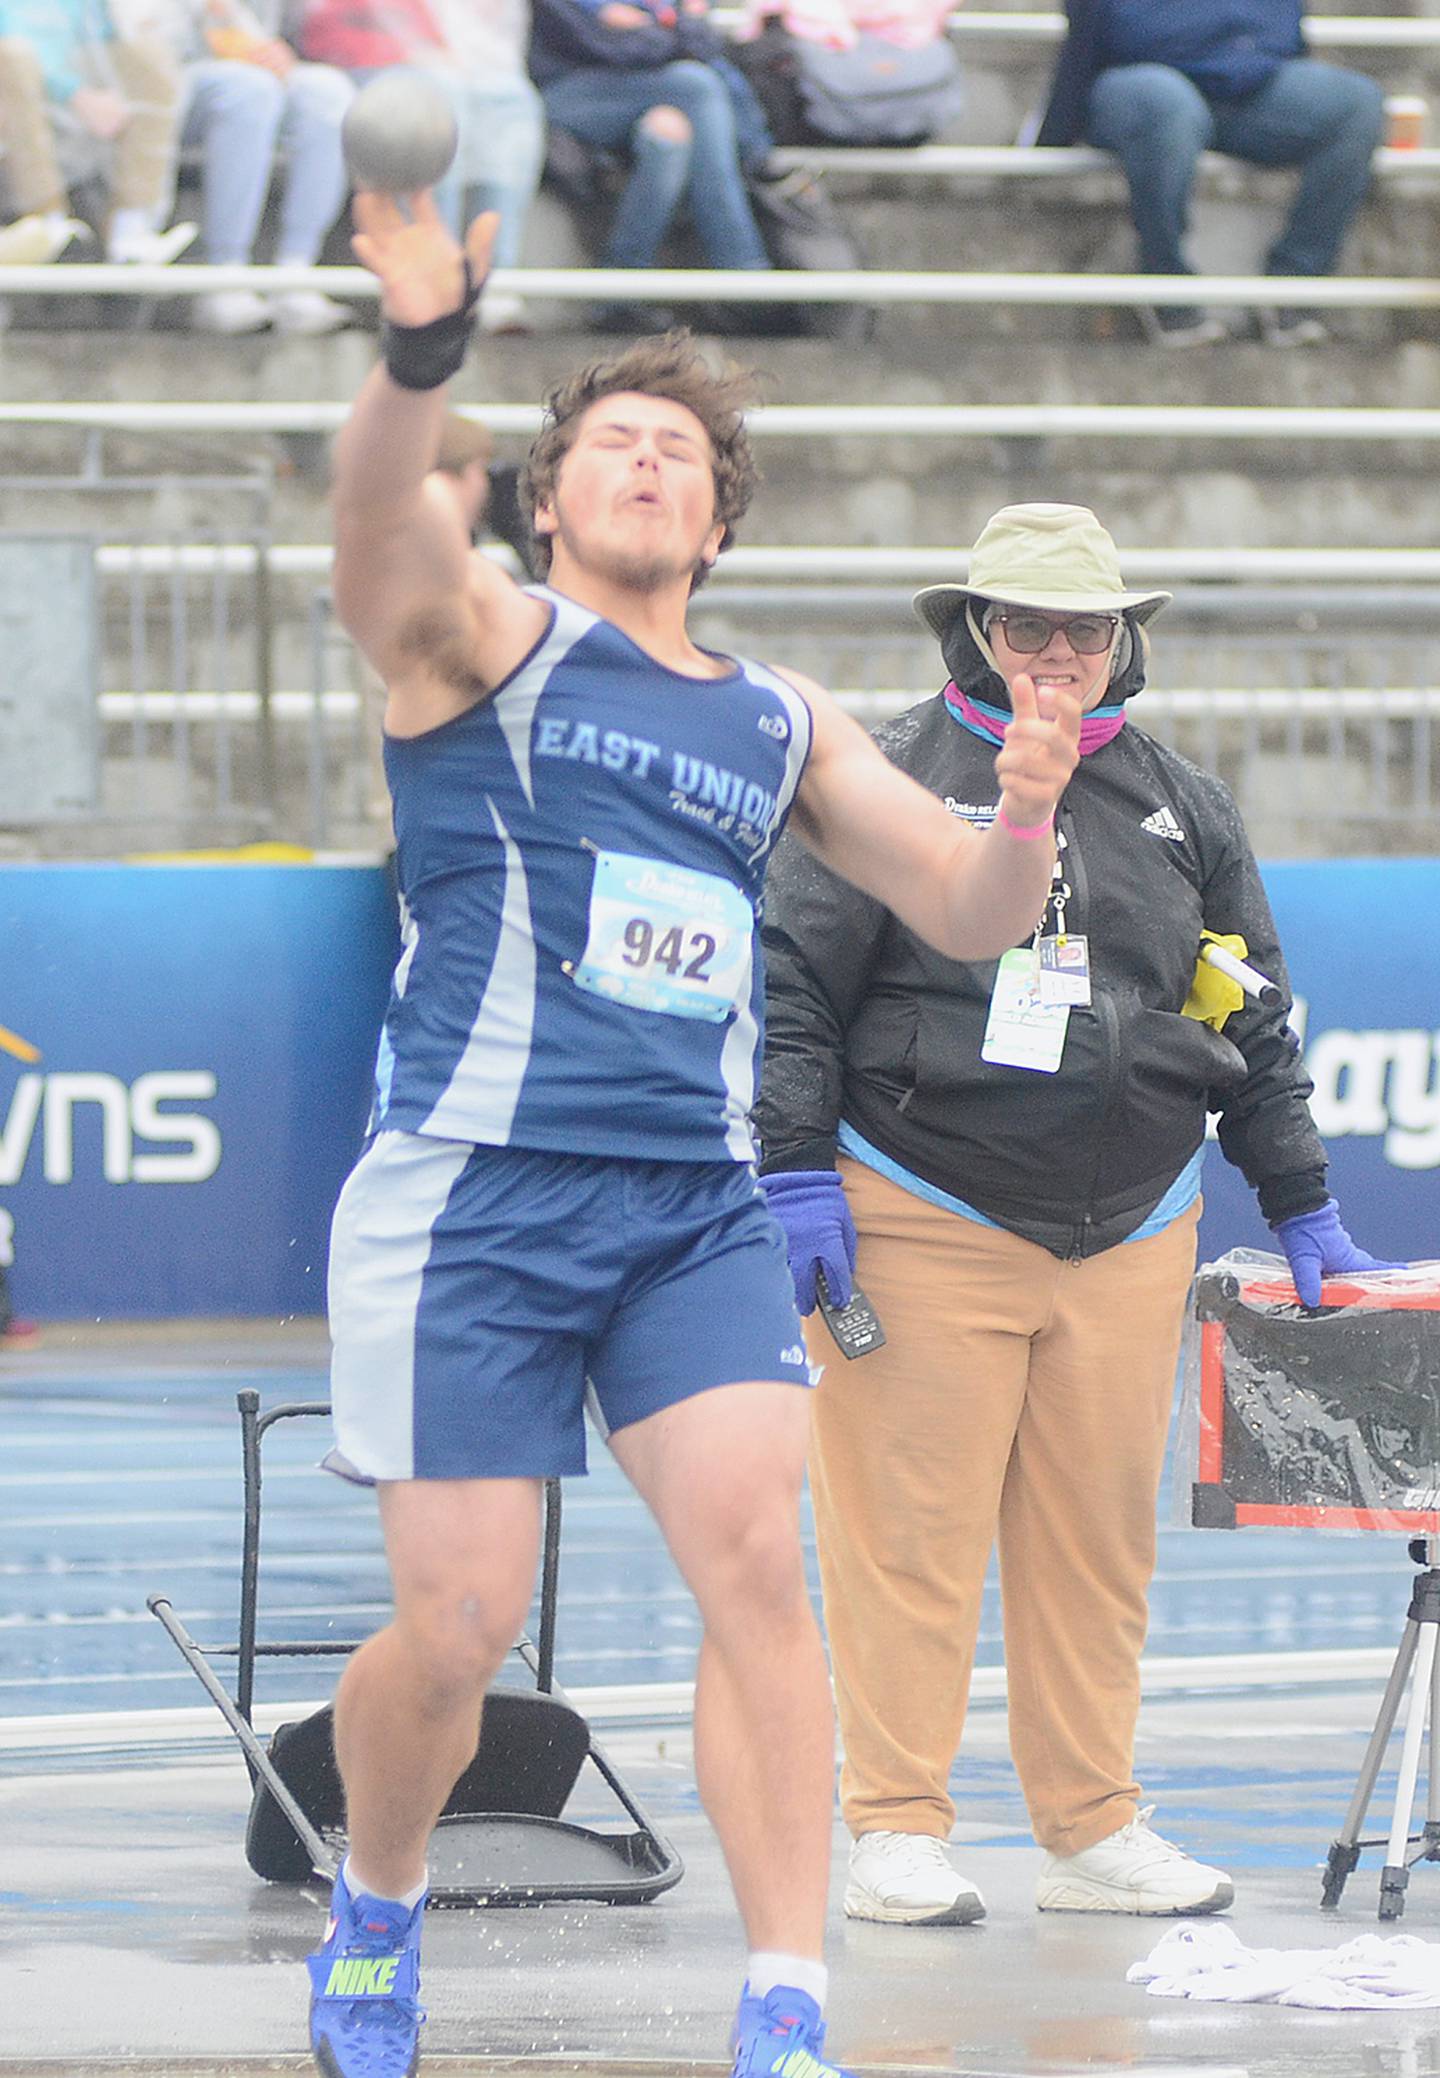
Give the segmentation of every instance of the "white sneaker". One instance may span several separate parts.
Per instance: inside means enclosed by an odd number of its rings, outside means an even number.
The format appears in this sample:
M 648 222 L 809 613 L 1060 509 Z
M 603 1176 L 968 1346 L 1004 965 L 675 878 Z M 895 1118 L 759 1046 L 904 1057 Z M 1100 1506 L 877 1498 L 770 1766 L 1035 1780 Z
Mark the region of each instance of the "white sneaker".
M 1037 1885 L 1037 1907 L 1042 1910 L 1109 1912 L 1140 1915 L 1196 1915 L 1226 1910 L 1233 1903 L 1234 1887 L 1227 1873 L 1194 1860 L 1147 1825 L 1154 1806 L 1143 1808 L 1128 1825 L 1080 1853 L 1066 1857 L 1047 1854 Z
M 249 289 L 216 290 L 193 299 L 190 317 L 193 328 L 227 336 L 251 334 L 267 329 L 272 319 L 272 306 L 262 297 Z
M 979 1891 L 952 1867 L 942 1841 L 932 1836 L 890 1831 L 873 1831 L 860 1835 L 851 1846 L 848 1880 L 844 1896 L 844 1913 L 850 1918 L 914 1925 L 964 1925 L 981 1919 L 986 1909 Z
M 526 334 L 532 329 L 528 311 L 522 298 L 515 294 L 491 290 L 483 294 L 479 308 L 479 327 L 482 333 L 489 335 Z
M 31 265 L 52 263 L 77 239 L 89 239 L 92 235 L 87 225 L 76 219 L 50 214 L 34 214 L 17 219 L 0 229 L 0 265 Z
M 298 289 L 277 294 L 270 299 L 271 319 L 277 331 L 299 336 L 319 336 L 332 333 L 350 326 L 355 315 L 352 309 L 317 290 Z
M 188 249 L 198 235 L 198 225 L 186 222 L 174 225 L 164 231 L 127 231 L 111 237 L 105 257 L 112 263 L 130 265 L 169 265 Z
M 1198 306 L 1155 306 L 1141 305 L 1136 311 L 1142 331 L 1151 343 L 1177 349 L 1215 344 L 1229 337 L 1226 323 L 1212 311 Z

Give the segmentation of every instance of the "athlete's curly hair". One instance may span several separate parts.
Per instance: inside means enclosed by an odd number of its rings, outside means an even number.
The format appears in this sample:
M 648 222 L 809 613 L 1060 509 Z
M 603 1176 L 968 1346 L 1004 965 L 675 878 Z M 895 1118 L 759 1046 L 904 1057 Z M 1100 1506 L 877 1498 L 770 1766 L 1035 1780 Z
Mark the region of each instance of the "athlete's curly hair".
M 757 374 L 727 360 L 713 367 L 688 329 L 676 328 L 581 369 L 547 395 L 543 425 L 529 452 L 519 485 L 523 511 L 532 519 L 538 504 L 552 500 L 558 474 L 585 412 L 600 398 L 629 391 L 673 400 L 691 411 L 704 427 L 712 447 L 716 519 L 724 523 L 721 550 L 730 547 L 734 526 L 747 510 L 759 479 L 745 422 L 745 412 L 760 398 Z M 549 536 L 535 535 L 535 561 L 542 574 L 549 574 L 552 544 Z

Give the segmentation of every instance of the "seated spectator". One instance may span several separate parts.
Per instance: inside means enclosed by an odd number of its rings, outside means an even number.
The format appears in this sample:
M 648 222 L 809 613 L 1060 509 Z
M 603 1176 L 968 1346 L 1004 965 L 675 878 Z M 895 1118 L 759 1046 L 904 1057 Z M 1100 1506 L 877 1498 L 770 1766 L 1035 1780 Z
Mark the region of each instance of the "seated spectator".
M 1183 252 L 1191 190 L 1201 153 L 1208 148 L 1255 164 L 1301 168 L 1300 185 L 1286 225 L 1267 257 L 1267 271 L 1277 275 L 1321 275 L 1333 271 L 1344 235 L 1367 190 L 1372 154 L 1381 138 L 1383 96 L 1374 81 L 1305 56 L 1301 0 L 1177 0 L 1163 8 L 1151 0 L 1068 0 L 1069 27 L 1036 143 L 1063 146 L 1081 139 L 1118 154 L 1127 175 L 1143 270 L 1156 274 L 1191 273 Z M 1203 343 L 1224 335 L 1223 322 L 1199 306 L 1175 305 L 1143 312 L 1151 336 L 1171 345 Z M 1259 314 L 1262 333 L 1272 344 L 1307 344 L 1326 338 L 1324 326 L 1307 311 L 1281 308 Z
M 661 0 L 642 5 L 626 0 L 537 0 L 530 62 L 551 122 L 594 151 L 624 154 L 629 169 L 599 262 L 606 267 L 642 269 L 656 265 L 662 244 L 684 203 L 708 265 L 718 269 L 766 269 L 771 263 L 747 194 L 746 178 L 763 177 L 773 142 L 759 102 L 708 20 L 708 0 L 683 0 L 679 16 Z M 669 311 L 632 304 L 603 306 L 593 317 L 597 329 L 622 332 L 663 331 L 674 322 Z
M 493 266 L 504 269 L 518 265 L 527 216 L 537 188 L 544 159 L 545 121 L 542 101 L 526 70 L 529 17 L 527 0 L 310 0 L 304 16 L 303 45 L 308 55 L 340 67 L 361 83 L 396 64 L 421 68 L 432 74 L 451 99 L 460 135 L 451 173 L 435 188 L 436 202 L 451 231 L 458 235 L 478 210 L 496 210 L 500 219 L 493 251 Z M 489 289 L 481 306 L 481 328 L 494 333 L 524 329 L 525 311 L 519 297 Z
M 181 148 L 199 153 L 202 183 L 202 255 L 209 265 L 237 265 L 252 261 L 278 153 L 285 163 L 275 258 L 279 265 L 313 267 L 348 193 L 339 130 L 354 89 L 342 72 L 302 61 L 279 33 L 279 0 L 226 0 L 136 0 L 182 67 Z M 201 329 L 228 335 L 258 332 L 268 326 L 300 334 L 330 333 L 350 322 L 351 310 L 311 288 L 266 296 L 250 289 L 228 289 L 196 298 L 191 321 Z
M 192 223 L 161 230 L 171 207 L 180 85 L 176 66 L 162 45 L 142 36 L 119 35 L 102 0 L 0 0 L 0 133 L 5 191 L 17 219 L 0 231 L 0 264 L 41 264 L 57 258 L 76 237 L 89 237 L 88 228 L 70 213 L 69 187 L 100 172 L 111 205 L 105 231 L 105 257 L 118 262 L 161 264 L 175 259 L 196 236 Z
M 952 0 L 746 0 L 737 34 L 736 57 L 759 97 L 777 143 L 906 147 L 925 142 L 957 122 L 964 100 L 959 59 L 947 35 Z
M 534 536 L 519 497 L 519 466 L 494 461 L 494 438 L 484 424 L 453 411 L 446 413 L 434 475 L 455 500 L 473 544 L 493 539 L 506 545 L 516 557 L 526 583 L 544 581 L 535 553 Z

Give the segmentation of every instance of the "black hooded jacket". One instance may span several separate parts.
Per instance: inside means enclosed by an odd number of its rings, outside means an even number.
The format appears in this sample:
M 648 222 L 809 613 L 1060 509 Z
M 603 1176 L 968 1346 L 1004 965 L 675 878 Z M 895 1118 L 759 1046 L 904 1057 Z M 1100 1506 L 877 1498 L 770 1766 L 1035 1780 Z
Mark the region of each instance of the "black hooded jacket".
M 956 962 L 933 950 L 877 902 L 831 873 L 790 837 L 781 842 L 768 873 L 764 934 L 768 978 L 766 1059 L 756 1113 L 764 1171 L 833 1167 L 841 1120 L 911 1173 L 1061 1257 L 1086 1258 L 1122 1241 L 1147 1217 L 1203 1142 L 1207 1110 L 1218 1111 L 1221 1148 L 1259 1192 L 1262 1214 L 1274 1221 L 1325 1203 L 1325 1154 L 1307 1105 L 1310 1088 L 1288 1025 L 1289 989 L 1267 899 L 1234 800 L 1221 782 L 1128 723 L 1109 743 L 1080 761 L 1056 818 L 1067 885 L 1066 932 L 1088 937 L 1093 1003 L 1071 1009 L 1061 1066 L 1054 1074 L 987 1064 L 979 1057 L 997 962 Z M 884 754 L 969 822 L 987 824 L 996 807 L 995 746 L 958 723 L 936 695 L 875 732 Z M 1252 963 L 1282 986 L 1283 1003 L 1266 1010 L 1248 999 L 1219 1032 L 1180 1014 L 1192 983 L 1202 930 L 1244 934 Z M 961 617 L 943 645 L 953 679 L 972 697 L 1007 706 L 1003 683 L 984 661 Z M 1127 697 L 1143 685 L 1145 642 L 1131 630 L 1129 659 L 1106 697 Z

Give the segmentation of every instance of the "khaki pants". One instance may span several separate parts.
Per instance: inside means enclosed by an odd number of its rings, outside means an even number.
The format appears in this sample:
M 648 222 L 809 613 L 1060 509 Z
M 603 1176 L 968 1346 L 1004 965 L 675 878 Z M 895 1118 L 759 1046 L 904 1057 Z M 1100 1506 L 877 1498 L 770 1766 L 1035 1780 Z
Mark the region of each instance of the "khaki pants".
M 852 1833 L 886 1829 L 946 1837 L 956 1817 L 946 1786 L 963 1730 L 986 1564 L 998 1535 L 1002 1578 L 1011 1748 L 1037 1840 L 1054 1853 L 1077 1853 L 1129 1822 L 1139 1805 L 1132 1760 L 1149 1585 L 1155 1561 L 1155 1513 L 1185 1301 L 1193 1271 L 1198 1204 L 1156 1237 L 1120 1245 L 1081 1264 L 1059 1261 L 1037 1245 L 933 1206 L 845 1156 L 839 1164 L 859 1235 L 859 1275 L 886 1328 L 887 1346 L 852 1363 L 839 1354 L 818 1314 L 806 1326 L 812 1360 L 825 1366 L 815 1398 L 811 1480 L 844 1755 L 841 1808 Z
M 131 103 L 132 117 L 108 151 L 111 206 L 163 211 L 173 187 L 179 84 L 177 65 L 161 47 L 138 40 L 91 47 L 82 53 L 87 81 L 119 91 Z M 23 40 L 0 38 L 0 169 L 11 215 L 67 209 L 67 184 L 60 167 L 55 130 L 56 119 L 71 120 L 48 101 L 38 60 Z

